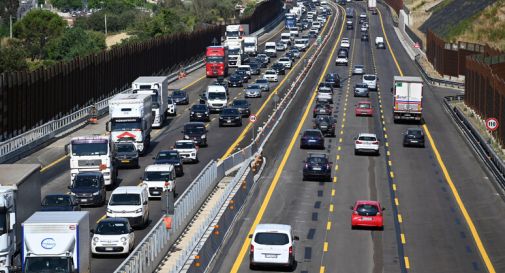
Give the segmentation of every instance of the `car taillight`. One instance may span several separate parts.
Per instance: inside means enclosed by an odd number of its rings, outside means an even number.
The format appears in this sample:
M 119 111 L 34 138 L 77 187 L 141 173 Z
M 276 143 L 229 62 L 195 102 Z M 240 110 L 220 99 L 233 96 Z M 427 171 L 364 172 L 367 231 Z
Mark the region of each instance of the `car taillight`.
M 381 213 L 379 212 L 375 215 L 377 216 L 381 216 Z
M 326 168 L 329 169 L 330 169 L 330 164 L 328 164 L 330 163 L 326 164 Z
M 309 166 L 306 162 L 305 167 L 306 168 L 310 167 Z
M 293 249 L 291 245 L 289 248 L 289 253 L 290 255 L 293 254 Z
M 254 252 L 254 247 L 252 244 L 250 247 L 250 253 L 253 254 Z
M 362 144 L 363 142 L 358 140 L 357 139 L 355 143 L 358 144 Z
M 373 141 L 372 144 L 379 144 L 379 142 L 377 141 Z

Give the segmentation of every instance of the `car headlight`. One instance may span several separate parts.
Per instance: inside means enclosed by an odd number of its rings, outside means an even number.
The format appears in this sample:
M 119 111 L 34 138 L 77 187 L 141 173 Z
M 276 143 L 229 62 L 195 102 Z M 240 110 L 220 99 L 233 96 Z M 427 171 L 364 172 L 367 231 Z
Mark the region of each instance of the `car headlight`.
M 240 117 L 235 117 L 235 119 L 240 119 Z
M 98 242 L 99 240 L 99 238 L 97 237 L 93 237 L 93 242 Z
M 189 135 L 184 135 L 184 139 L 189 139 Z
M 205 112 L 205 115 L 208 115 L 208 112 Z
M 96 191 L 98 192 L 95 192 L 94 191 L 93 196 L 98 196 L 100 193 L 100 191 Z
M 107 208 L 106 212 L 107 210 L 107 213 L 113 213 L 113 211 L 109 208 Z
M 126 242 L 127 240 L 127 238 L 126 237 L 122 237 L 119 239 L 123 242 Z
M 191 114 L 192 115 L 194 115 L 196 113 L 192 111 Z
M 222 118 L 224 117 L 219 117 L 220 120 L 224 119 Z
M 138 208 L 140 209 L 135 210 L 135 213 L 141 213 L 142 212 L 142 208 Z
M 205 139 L 206 137 L 206 135 L 202 135 L 201 138 L 201 139 Z

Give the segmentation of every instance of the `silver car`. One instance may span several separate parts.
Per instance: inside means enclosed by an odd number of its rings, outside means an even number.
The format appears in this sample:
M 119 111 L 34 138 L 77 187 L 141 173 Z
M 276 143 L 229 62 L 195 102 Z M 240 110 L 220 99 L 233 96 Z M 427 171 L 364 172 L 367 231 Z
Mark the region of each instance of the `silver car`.
M 364 74 L 364 69 L 365 71 L 364 65 L 355 65 L 353 69 L 353 75 L 360 75 Z
M 255 84 L 259 85 L 262 91 L 266 92 L 270 91 L 270 88 L 268 80 L 264 79 L 257 79 L 255 82 Z
M 354 88 L 354 97 L 369 97 L 368 85 L 364 83 L 357 83 Z
M 262 90 L 260 85 L 256 84 L 249 84 L 245 90 L 245 97 L 248 98 L 261 98 L 262 94 L 261 95 Z

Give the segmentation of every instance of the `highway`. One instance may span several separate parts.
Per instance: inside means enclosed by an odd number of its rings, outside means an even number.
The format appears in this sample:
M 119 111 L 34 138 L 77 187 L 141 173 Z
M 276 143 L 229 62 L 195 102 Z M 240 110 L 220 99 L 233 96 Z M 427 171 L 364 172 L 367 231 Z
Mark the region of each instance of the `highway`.
M 200 78 L 184 87 L 190 97 L 190 106 L 177 106 L 178 116 L 169 120 L 163 129 L 154 131 L 149 153 L 140 160 L 141 169 L 120 169 L 119 174 L 119 185 L 137 185 L 145 167 L 153 162 L 152 158 L 156 155 L 159 150 L 169 148 L 177 140 L 182 138 L 181 130 L 183 125 L 189 121 L 189 109 L 192 104 L 198 103 L 199 95 L 214 79 L 205 79 L 205 72 L 203 68 L 194 73 L 202 74 Z M 196 177 L 209 160 L 226 156 L 233 152 L 245 140 L 249 140 L 250 128 L 245 120 L 242 128 L 218 128 L 218 115 L 214 114 L 211 121 L 208 125 L 208 147 L 199 150 L 200 163 L 184 165 L 185 176 L 177 179 L 177 194 L 181 194 Z M 258 113 L 258 124 L 266 120 L 267 115 L 272 109 L 274 105 L 272 98 L 276 91 L 281 97 L 290 81 L 303 66 L 298 64 L 290 70 L 286 70 L 286 76 L 279 76 L 279 82 L 270 85 L 270 93 L 264 93 L 262 99 L 248 99 L 251 103 L 251 113 Z M 68 159 L 64 159 L 42 173 L 44 184 L 42 196 L 52 193 L 66 193 L 70 175 Z M 92 259 L 92 273 L 106 273 L 113 272 L 119 265 L 125 257 L 100 257 Z M 150 201 L 150 217 L 151 223 L 147 229 L 135 231 L 136 243 L 139 243 L 161 216 L 160 201 Z M 91 229 L 101 219 L 105 218 L 105 206 L 94 208 L 83 208 L 90 212 Z M 260 38 L 260 43 L 278 40 L 285 27 L 281 24 L 269 33 Z M 230 88 L 230 98 L 243 98 L 243 88 Z M 312 47 L 301 57 L 308 56 L 314 52 L 314 48 Z M 259 76 L 253 76 L 249 83 L 253 82 Z M 271 60 L 272 65 L 276 60 Z
M 279 223 L 292 225 L 300 240 L 295 248 L 297 265 L 296 272 L 505 272 L 505 252 L 498 246 L 503 246 L 505 238 L 501 235 L 505 224 L 502 214 L 505 209 L 501 192 L 496 190 L 488 175 L 442 108 L 441 99 L 458 91 L 425 86 L 424 105 L 424 125 L 410 124 L 394 124 L 392 120 L 392 97 L 390 92 L 393 75 L 420 75 L 415 66 L 404 51 L 394 32 L 391 19 L 382 5 L 379 15 L 368 14 L 370 25 L 370 42 L 360 42 L 359 30 L 343 30 L 341 37 L 351 38 L 351 62 L 349 67 L 334 67 L 335 55 L 328 58 L 328 69 L 310 75 L 302 87 L 302 92 L 285 118 L 291 122 L 284 122 L 272 137 L 264 152 L 268 165 L 251 199 L 213 266 L 212 272 L 249 272 L 249 240 L 247 235 L 252 233 L 257 223 Z M 335 116 L 338 121 L 337 138 L 326 138 L 326 151 L 334 165 L 333 182 L 302 182 L 302 162 L 310 151 L 298 149 L 301 131 L 312 128 L 311 110 L 313 106 L 315 90 L 324 73 L 336 70 L 346 80 L 342 89 L 336 93 Z M 373 118 L 354 117 L 354 105 L 359 99 L 353 97 L 352 88 L 360 80 L 360 76 L 352 76 L 349 69 L 355 64 L 364 64 L 367 72 L 376 73 L 380 79 L 378 92 L 372 92 L 370 98 L 376 111 Z M 385 227 L 383 231 L 351 230 L 349 206 L 359 199 L 379 200 L 385 208 Z M 354 137 L 361 132 L 377 133 L 381 140 L 381 156 L 354 156 Z M 427 148 L 402 148 L 403 131 L 411 127 L 422 127 L 427 135 Z M 376 49 L 373 43 L 376 36 L 388 37 L 386 50 Z M 353 4 L 358 13 L 365 12 L 364 4 Z M 331 42 L 338 44 L 337 33 Z

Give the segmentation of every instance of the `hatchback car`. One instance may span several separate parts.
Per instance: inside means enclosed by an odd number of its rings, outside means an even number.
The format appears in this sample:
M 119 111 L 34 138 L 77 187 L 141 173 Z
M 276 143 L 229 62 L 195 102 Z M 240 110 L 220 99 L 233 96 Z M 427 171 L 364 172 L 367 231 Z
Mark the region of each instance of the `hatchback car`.
M 364 74 L 362 78 L 362 82 L 367 85 L 368 89 L 371 90 L 377 90 L 377 82 L 378 78 L 376 75 L 372 74 Z
M 332 113 L 332 108 L 329 102 L 318 102 L 314 108 L 313 113 L 313 118 L 314 118 L 318 115 L 331 115 Z
M 328 115 L 319 115 L 314 119 L 314 123 L 313 128 L 315 129 L 319 129 L 323 134 L 325 136 L 335 137 L 336 135 L 336 131 L 335 133 L 336 127 L 336 121 L 332 116 Z
M 247 98 L 261 98 L 262 96 L 262 90 L 260 85 L 256 84 L 249 84 L 244 91 L 244 97 Z
M 81 209 L 76 197 L 69 194 L 50 194 L 45 196 L 41 204 L 41 211 L 80 211 Z
M 292 47 L 294 48 L 291 48 L 289 52 L 292 53 L 295 58 L 300 58 L 301 54 L 300 50 L 298 48 Z
M 260 79 L 262 78 L 255 80 L 255 84 L 258 84 L 260 86 L 262 91 L 266 92 L 270 91 L 270 88 L 269 81 L 265 79 Z
M 115 151 L 114 158 L 116 166 L 120 168 L 123 167 L 130 167 L 139 168 L 139 154 L 133 142 L 129 141 L 122 141 L 116 143 L 114 147 Z
M 404 148 L 405 147 L 411 146 L 418 147 L 425 147 L 425 139 L 423 130 L 420 128 L 408 128 L 404 134 L 403 143 Z
M 210 121 L 210 111 L 207 105 L 205 104 L 194 104 L 190 109 L 190 114 L 189 118 L 190 122 L 195 121 Z
M 358 64 L 354 66 L 353 71 L 353 75 L 360 75 L 364 74 L 364 71 L 365 69 L 363 65 Z
M 158 152 L 158 153 L 154 158 L 153 156 L 154 164 L 171 164 L 174 166 L 175 170 L 177 176 L 182 176 L 184 175 L 182 158 L 181 157 L 179 153 L 175 150 L 162 150 Z
M 246 100 L 242 99 L 237 99 L 233 101 L 230 106 L 232 108 L 236 108 L 241 113 L 242 117 L 249 117 L 251 113 L 250 107 L 250 103 Z
M 324 149 L 325 147 L 325 140 L 323 135 L 321 131 L 317 129 L 308 129 L 303 132 L 300 143 L 300 149 L 309 148 Z
M 247 83 L 249 80 L 251 76 L 250 75 L 247 71 L 243 70 L 236 70 L 234 74 L 236 74 L 242 78 L 242 83 Z
M 190 140 L 177 140 L 174 145 L 174 150 L 178 152 L 178 153 L 182 159 L 183 163 L 189 162 L 190 163 L 198 163 L 199 161 L 198 156 L 198 152 L 199 148 L 194 141 Z
M 208 132 L 203 122 L 190 122 L 185 124 L 184 123 L 183 130 L 180 132 L 183 134 L 183 138 L 186 140 L 191 140 L 195 142 L 198 146 L 206 146 L 208 145 L 207 132 Z
M 380 155 L 379 148 L 379 142 L 377 137 L 376 134 L 368 133 L 360 133 L 355 139 L 355 146 L 354 150 L 356 155 L 363 153 L 372 153 L 376 155 Z
M 224 108 L 220 114 L 219 119 L 219 127 L 228 126 L 236 126 L 241 127 L 242 125 L 242 116 L 239 110 L 235 108 Z
M 243 76 L 239 75 L 235 73 L 231 75 L 230 76 L 228 83 L 228 86 L 231 87 L 242 87 L 243 85 Z
M 355 115 L 358 116 L 373 116 L 373 107 L 371 102 L 369 101 L 360 101 L 356 104 L 355 109 Z
M 369 97 L 368 85 L 363 83 L 357 83 L 354 88 L 354 97 Z
M 354 205 L 349 208 L 352 210 L 351 224 L 351 228 L 354 229 L 358 227 L 364 227 L 381 229 L 382 230 L 384 226 L 383 221 L 383 212 L 386 208 L 382 208 L 378 201 L 362 200 L 357 200 Z
M 99 221 L 95 229 L 90 230 L 93 234 L 91 241 L 91 249 L 92 255 L 122 255 L 130 253 L 133 250 L 135 238 L 134 231 L 130 225 L 128 219 L 124 218 L 106 218 Z
M 334 87 L 341 87 L 341 83 L 340 76 L 336 73 L 328 73 L 325 78 L 325 83 L 329 83 Z
M 250 269 L 254 270 L 259 266 L 279 266 L 286 267 L 290 269 L 294 269 L 295 263 L 295 249 L 296 251 L 295 241 L 299 240 L 298 236 L 294 236 L 293 231 L 290 225 L 272 224 L 258 224 L 255 229 L 254 233 L 249 235 L 251 242 L 249 255 L 250 259 Z
M 69 185 L 70 194 L 76 197 L 77 201 L 81 206 L 86 205 L 97 206 L 101 206 L 105 204 L 107 200 L 106 193 L 105 183 L 103 173 L 99 172 L 83 172 L 77 174 L 74 178 L 70 187 Z
M 176 105 L 185 105 L 189 104 L 189 97 L 186 91 L 182 90 L 175 90 L 172 92 L 172 96 L 171 96 L 174 101 Z
M 331 181 L 331 168 L 332 162 L 330 162 L 327 154 L 309 154 L 304 162 L 303 173 L 303 180 L 316 179 L 321 179 L 324 181 Z
M 350 43 L 349 38 L 342 38 L 341 42 L 340 43 L 340 47 L 345 48 L 350 48 Z

